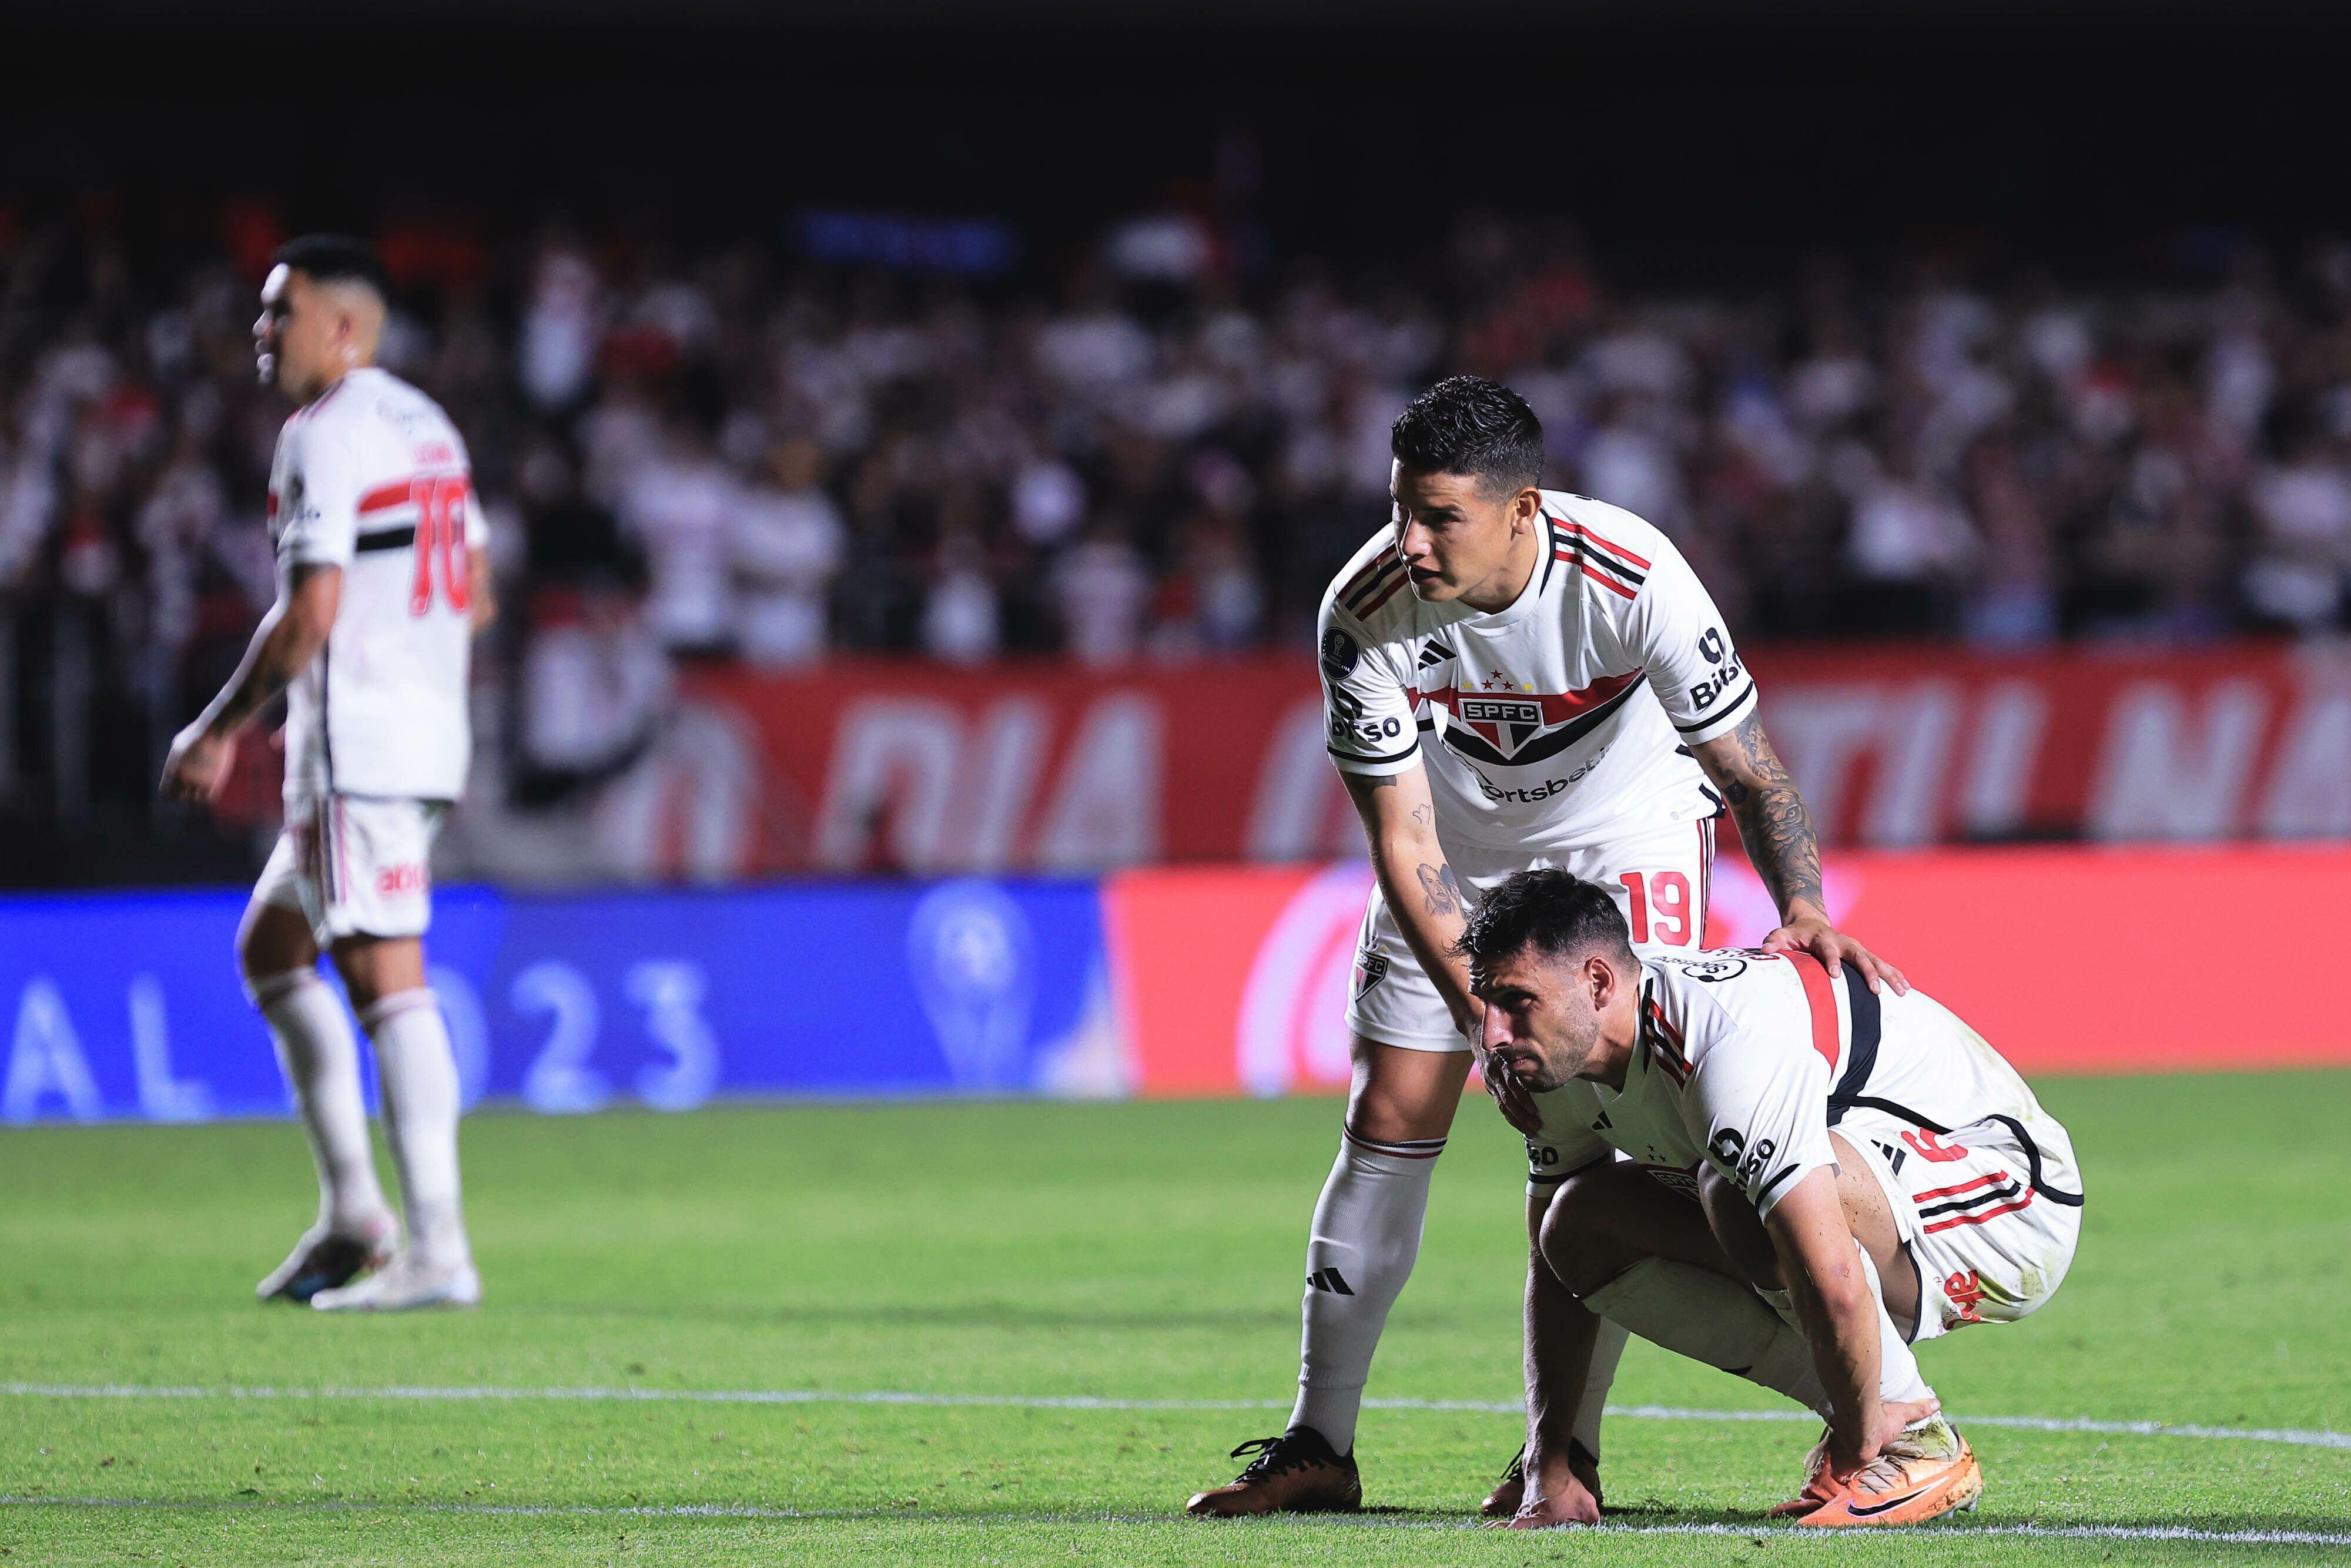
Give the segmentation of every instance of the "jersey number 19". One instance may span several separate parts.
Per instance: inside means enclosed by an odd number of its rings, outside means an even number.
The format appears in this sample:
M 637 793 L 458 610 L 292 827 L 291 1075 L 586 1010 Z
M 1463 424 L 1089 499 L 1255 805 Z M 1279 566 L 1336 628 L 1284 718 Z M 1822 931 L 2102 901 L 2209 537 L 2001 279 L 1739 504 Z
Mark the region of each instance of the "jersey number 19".
M 1654 941 L 1663 946 L 1689 946 L 1698 940 L 1689 882 L 1682 873 L 1670 871 L 1653 873 L 1645 880 L 1640 873 L 1625 873 L 1617 879 L 1628 893 L 1630 938 L 1638 945 Z

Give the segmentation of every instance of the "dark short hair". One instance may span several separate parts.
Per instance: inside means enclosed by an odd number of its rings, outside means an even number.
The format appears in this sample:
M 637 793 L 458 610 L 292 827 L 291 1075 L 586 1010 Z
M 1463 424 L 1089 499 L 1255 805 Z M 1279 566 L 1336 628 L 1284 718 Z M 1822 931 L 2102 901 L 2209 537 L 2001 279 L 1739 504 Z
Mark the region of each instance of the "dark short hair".
M 1392 426 L 1391 453 L 1405 467 L 1421 472 L 1475 476 L 1489 497 L 1509 495 L 1540 483 L 1545 460 L 1541 424 L 1525 400 L 1502 383 L 1480 376 L 1458 375 L 1436 383 L 1414 399 Z
M 320 283 L 361 284 L 388 304 L 392 296 L 389 272 L 374 247 L 365 241 L 346 235 L 315 234 L 298 237 L 277 247 L 269 257 L 273 266 L 283 265 Z
M 1474 908 L 1453 951 L 1480 972 L 1489 972 L 1495 965 L 1529 948 L 1555 960 L 1576 960 L 1594 952 L 1626 960 L 1633 958 L 1628 927 L 1611 894 L 1600 884 L 1555 868 L 1518 872 L 1484 896 Z

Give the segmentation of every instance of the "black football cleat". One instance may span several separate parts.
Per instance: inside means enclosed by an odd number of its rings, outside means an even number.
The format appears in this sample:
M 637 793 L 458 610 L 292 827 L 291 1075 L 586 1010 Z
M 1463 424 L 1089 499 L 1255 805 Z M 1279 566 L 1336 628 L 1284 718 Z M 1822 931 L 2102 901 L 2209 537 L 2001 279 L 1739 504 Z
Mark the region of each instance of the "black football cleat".
M 1488 1519 L 1509 1520 L 1517 1514 L 1525 1498 L 1524 1448 L 1512 1457 L 1499 1483 L 1480 1504 L 1479 1513 Z M 1597 1458 L 1578 1441 L 1571 1439 L 1570 1466 L 1592 1495 L 1596 1504 L 1602 1502 Z
M 1231 1457 L 1255 1456 L 1232 1483 L 1194 1495 L 1186 1504 L 1186 1513 L 1203 1517 L 1231 1517 L 1282 1512 L 1353 1511 L 1362 1506 L 1359 1469 L 1352 1455 L 1337 1455 L 1322 1434 L 1308 1427 L 1294 1427 L 1278 1437 L 1249 1440 L 1233 1450 Z
M 285 1260 L 256 1288 L 259 1301 L 279 1300 L 306 1304 L 320 1291 L 343 1286 L 361 1273 L 385 1265 L 390 1260 L 398 1228 L 388 1214 L 359 1233 L 335 1232 L 317 1225 L 304 1234 Z

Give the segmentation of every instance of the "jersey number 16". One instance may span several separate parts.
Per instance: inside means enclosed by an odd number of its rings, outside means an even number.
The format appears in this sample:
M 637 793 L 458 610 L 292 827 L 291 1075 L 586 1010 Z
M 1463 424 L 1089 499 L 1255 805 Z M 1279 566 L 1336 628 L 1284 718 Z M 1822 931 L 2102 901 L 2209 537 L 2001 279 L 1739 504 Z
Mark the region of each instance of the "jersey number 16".
M 469 486 L 465 477 L 413 478 L 410 494 L 419 511 L 413 549 L 415 570 L 410 603 L 412 616 L 423 616 L 431 610 L 434 595 L 434 562 L 438 558 L 445 598 L 452 610 L 465 612 L 469 603 L 469 559 L 464 538 L 465 515 L 464 505 Z

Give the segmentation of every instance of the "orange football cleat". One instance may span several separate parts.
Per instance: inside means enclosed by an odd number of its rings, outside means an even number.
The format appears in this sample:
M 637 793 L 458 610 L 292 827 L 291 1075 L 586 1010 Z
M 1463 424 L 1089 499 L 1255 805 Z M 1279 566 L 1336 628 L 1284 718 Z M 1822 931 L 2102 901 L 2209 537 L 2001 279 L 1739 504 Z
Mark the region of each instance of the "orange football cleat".
M 1821 1437 L 1806 1458 L 1804 1484 L 1793 1499 L 1775 1505 L 1769 1511 L 1769 1518 L 1787 1518 L 1807 1514 L 1831 1501 L 1841 1488 L 1828 1477 L 1830 1433 L 1824 1428 Z
M 1911 1525 L 1974 1507 L 1982 1491 L 1981 1469 L 1968 1442 L 1939 1415 L 1898 1436 L 1876 1459 L 1841 1481 L 1824 1471 L 1818 1480 L 1833 1489 L 1826 1500 L 1797 1520 L 1798 1526 L 1829 1528 Z

